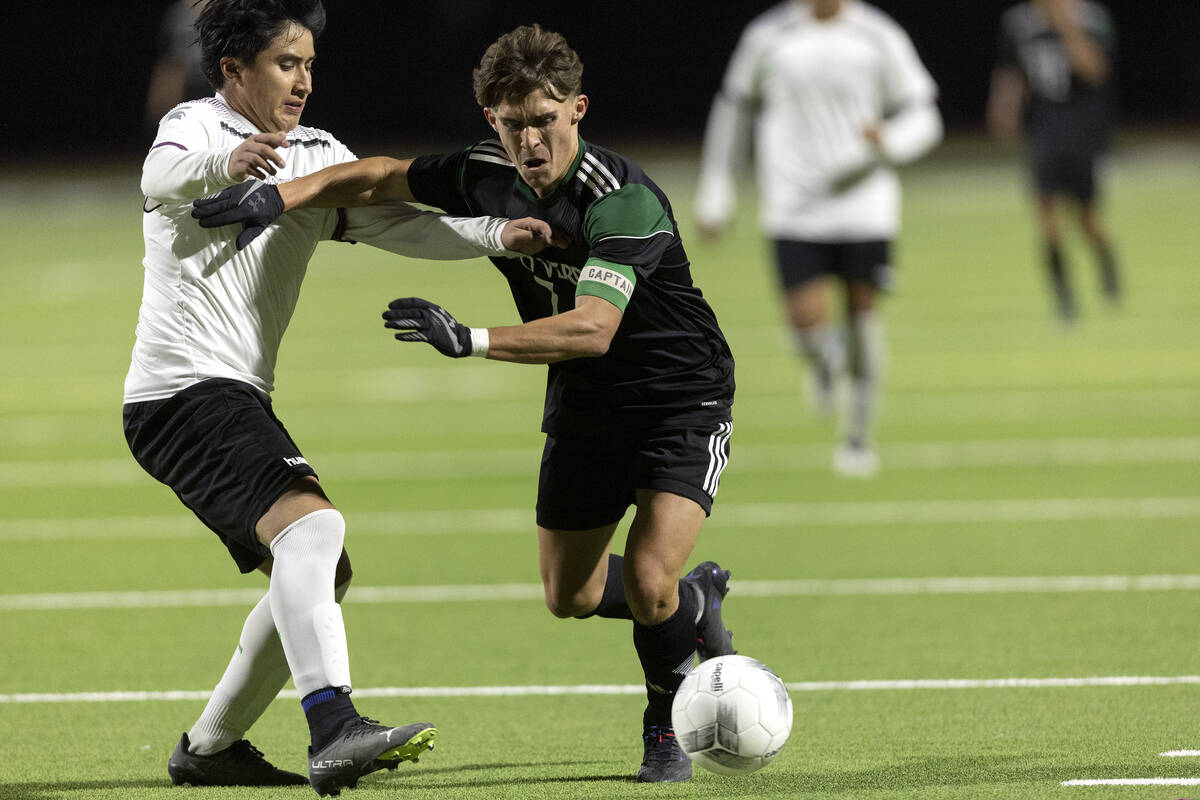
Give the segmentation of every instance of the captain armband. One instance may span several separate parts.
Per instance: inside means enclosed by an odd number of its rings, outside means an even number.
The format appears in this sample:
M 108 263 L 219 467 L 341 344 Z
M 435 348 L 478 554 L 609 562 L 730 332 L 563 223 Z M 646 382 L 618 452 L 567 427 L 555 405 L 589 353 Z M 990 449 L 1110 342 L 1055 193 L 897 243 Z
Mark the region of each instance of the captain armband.
M 596 296 L 608 301 L 624 312 L 633 293 L 636 282 L 636 273 L 632 266 L 616 264 L 591 257 L 581 271 L 577 285 L 576 296 L 589 295 Z

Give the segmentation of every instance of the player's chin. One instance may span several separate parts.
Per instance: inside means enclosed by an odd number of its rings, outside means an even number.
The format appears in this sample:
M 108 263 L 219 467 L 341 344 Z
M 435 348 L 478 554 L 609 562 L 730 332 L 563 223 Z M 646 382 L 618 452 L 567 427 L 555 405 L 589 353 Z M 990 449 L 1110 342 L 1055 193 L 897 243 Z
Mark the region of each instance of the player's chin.
M 282 130 L 290 130 L 298 125 L 302 114 L 302 109 L 296 109 L 286 106 L 279 112 L 278 117 L 281 124 L 280 126 Z
M 548 184 L 548 171 L 543 167 L 528 167 L 522 166 L 520 171 L 522 178 L 528 186 L 534 189 L 540 190 Z

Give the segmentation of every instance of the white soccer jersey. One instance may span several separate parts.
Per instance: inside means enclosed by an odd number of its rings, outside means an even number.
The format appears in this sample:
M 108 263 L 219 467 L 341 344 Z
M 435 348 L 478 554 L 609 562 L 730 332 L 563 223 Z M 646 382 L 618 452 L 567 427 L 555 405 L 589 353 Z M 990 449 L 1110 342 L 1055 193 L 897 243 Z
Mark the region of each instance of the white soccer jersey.
M 755 140 L 763 226 L 772 237 L 820 241 L 855 241 L 893 238 L 898 230 L 900 210 L 899 181 L 891 165 L 914 160 L 942 139 L 942 122 L 936 108 L 936 86 L 905 32 L 880 10 L 857 0 L 847 0 L 838 14 L 826 20 L 815 19 L 807 2 L 788 0 L 757 17 L 746 28 L 728 66 L 721 92 L 715 100 L 706 135 L 696 210 L 701 224 L 722 225 L 732 215 L 736 176 L 747 154 L 752 120 L 758 122 Z M 862 134 L 869 124 L 882 129 L 882 146 L 878 151 Z
M 143 167 L 145 267 L 144 291 L 124 396 L 125 403 L 165 398 L 201 380 L 220 377 L 244 381 L 269 394 L 274 388 L 274 370 L 281 339 L 293 314 L 308 263 L 320 239 L 360 241 L 402 254 L 425 258 L 462 258 L 504 254 L 499 235 L 507 220 L 492 217 L 454 218 L 396 203 L 357 209 L 304 209 L 286 213 L 240 252 L 234 243 L 241 226 L 204 229 L 191 216 L 191 202 L 237 183 L 226 172 L 231 152 L 259 130 L 218 96 L 181 104 L 164 117 Z M 287 133 L 291 147 L 278 149 L 286 163 L 270 181 L 286 181 L 356 158 L 339 140 L 323 130 L 300 126 Z

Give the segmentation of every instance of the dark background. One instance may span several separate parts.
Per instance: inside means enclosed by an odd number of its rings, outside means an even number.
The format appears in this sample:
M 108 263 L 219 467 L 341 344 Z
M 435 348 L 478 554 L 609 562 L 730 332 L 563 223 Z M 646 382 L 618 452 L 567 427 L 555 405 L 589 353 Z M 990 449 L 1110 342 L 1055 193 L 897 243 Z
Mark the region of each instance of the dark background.
M 585 63 L 584 86 L 593 101 L 584 132 L 591 139 L 695 144 L 700 138 L 711 98 L 744 24 L 775 3 L 770 0 L 739 2 L 522 2 L 518 0 L 458 0 L 415 3 L 326 0 L 329 27 L 319 41 L 315 92 L 304 117 L 305 124 L 329 129 L 360 154 L 405 144 L 436 143 L 448 149 L 473 142 L 487 132 L 471 93 L 470 72 L 487 44 L 516 25 L 535 21 L 565 34 Z M 6 159 L 73 155 L 82 150 L 119 155 L 144 153 L 153 131 L 143 119 L 144 94 L 158 44 L 158 27 L 167 2 L 21 2 L 7 4 L 0 48 L 7 83 L 0 126 Z M 1200 1 L 1192 0 L 1108 0 L 1119 34 L 1118 80 L 1119 113 L 1123 127 L 1185 128 L 1200 122 Z M 943 114 L 951 131 L 979 131 L 996 44 L 998 16 L 1012 0 L 876 0 L 879 5 L 906 28 L 939 86 Z

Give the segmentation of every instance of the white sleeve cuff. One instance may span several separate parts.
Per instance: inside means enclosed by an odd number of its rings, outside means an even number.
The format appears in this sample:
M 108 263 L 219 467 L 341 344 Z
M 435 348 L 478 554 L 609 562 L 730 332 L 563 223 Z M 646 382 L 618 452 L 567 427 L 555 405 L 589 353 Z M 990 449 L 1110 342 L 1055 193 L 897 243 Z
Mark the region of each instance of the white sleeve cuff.
M 490 336 L 487 328 L 469 328 L 472 347 L 471 355 L 477 357 L 486 358 L 490 344 Z

